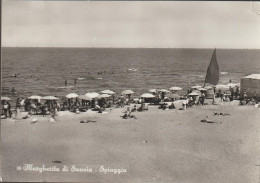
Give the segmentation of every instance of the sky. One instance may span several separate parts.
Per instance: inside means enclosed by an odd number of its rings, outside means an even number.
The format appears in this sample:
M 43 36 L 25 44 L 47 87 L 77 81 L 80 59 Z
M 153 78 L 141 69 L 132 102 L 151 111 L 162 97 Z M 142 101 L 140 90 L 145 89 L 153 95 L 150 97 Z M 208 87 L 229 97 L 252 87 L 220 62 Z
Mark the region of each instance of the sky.
M 2 45 L 9 47 L 123 47 L 188 48 L 249 48 L 260 49 L 260 15 L 258 12 L 260 3 L 254 2 L 253 7 L 251 2 L 208 2 L 154 1 L 61 1 L 16 1 L 2 0 Z

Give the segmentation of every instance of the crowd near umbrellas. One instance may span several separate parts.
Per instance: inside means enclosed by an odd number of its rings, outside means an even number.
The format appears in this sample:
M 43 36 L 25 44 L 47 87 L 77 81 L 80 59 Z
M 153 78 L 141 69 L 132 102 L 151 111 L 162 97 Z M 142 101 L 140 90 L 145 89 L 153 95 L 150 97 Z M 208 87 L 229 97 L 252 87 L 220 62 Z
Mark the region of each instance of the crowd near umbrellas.
M 182 88 L 178 87 L 174 86 L 176 87 L 171 87 L 170 89 L 171 91 L 175 91 L 182 90 Z
M 8 97 L 1 97 L 1 101 L 11 101 L 12 99 Z
M 121 92 L 121 94 L 126 95 L 130 95 L 134 93 L 132 90 L 123 90 L 125 91 Z
M 154 93 L 158 92 L 157 91 L 157 89 L 150 89 L 149 92 Z
M 196 85 L 191 87 L 193 89 L 197 89 L 203 87 L 199 85 Z
M 34 95 L 27 98 L 33 100 L 39 100 L 43 98 L 40 96 Z
M 46 96 L 41 98 L 44 100 L 58 100 L 58 98 L 53 96 Z
M 98 98 L 108 98 L 112 96 L 110 95 L 105 93 L 100 95 L 99 94 Z
M 101 91 L 101 93 L 106 94 L 112 95 L 116 93 L 115 92 L 110 90 L 105 90 Z
M 78 96 L 78 94 L 74 93 L 69 93 L 67 96 L 66 94 L 66 98 L 70 98 L 69 99 L 73 98 L 77 98 Z
M 147 93 L 145 93 L 140 96 L 143 98 L 154 98 L 155 96 L 153 94 Z

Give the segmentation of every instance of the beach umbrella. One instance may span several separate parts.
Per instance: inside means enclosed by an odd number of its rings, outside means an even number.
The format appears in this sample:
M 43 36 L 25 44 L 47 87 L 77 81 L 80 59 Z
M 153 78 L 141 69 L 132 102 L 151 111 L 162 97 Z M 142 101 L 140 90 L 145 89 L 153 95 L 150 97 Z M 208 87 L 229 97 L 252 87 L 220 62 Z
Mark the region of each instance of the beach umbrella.
M 149 92 L 154 93 L 158 92 L 157 91 L 157 89 L 150 89 Z
M 81 94 L 78 98 L 82 100 L 91 100 L 94 99 L 87 96 L 84 94 L 82 96 Z
M 8 101 L 13 100 L 11 98 L 7 97 L 1 97 L 1 101 Z
M 199 91 L 206 91 L 208 89 L 204 88 L 198 88 Z
M 129 90 L 123 90 L 125 91 L 121 92 L 121 94 L 128 95 L 130 95 L 134 93 L 133 91 Z
M 108 94 L 107 94 L 102 94 L 97 97 L 99 98 L 107 98 L 112 96 Z
M 203 86 L 197 85 L 193 86 L 190 88 L 194 89 L 201 88 Z
M 228 86 L 223 84 L 219 84 L 215 86 L 217 89 L 228 89 L 230 87 Z
M 111 94 L 109 95 L 114 94 L 115 94 L 115 92 L 110 90 L 105 90 L 101 91 L 101 93 L 106 94 Z
M 140 96 L 143 98 L 154 98 L 155 96 L 149 93 L 145 93 Z
M 207 89 L 212 89 L 214 87 L 209 86 L 207 86 L 203 88 Z
M 40 96 L 34 95 L 29 97 L 28 98 L 28 99 L 37 100 L 39 100 L 43 98 Z
M 78 96 L 78 94 L 74 93 L 69 93 L 69 94 L 65 96 L 68 98 L 77 98 Z
M 193 92 L 187 95 L 191 96 L 198 96 L 200 95 L 196 92 Z
M 46 96 L 41 98 L 44 100 L 58 100 L 58 98 L 53 96 Z
M 178 87 L 171 87 L 170 89 L 171 91 L 175 91 L 182 90 L 182 88 Z
M 169 93 L 170 91 L 166 89 L 159 89 L 158 91 L 160 92 Z
M 86 96 L 93 99 L 94 98 L 98 97 L 100 95 L 98 93 L 94 92 L 88 92 L 90 93 L 86 93 L 85 96 Z

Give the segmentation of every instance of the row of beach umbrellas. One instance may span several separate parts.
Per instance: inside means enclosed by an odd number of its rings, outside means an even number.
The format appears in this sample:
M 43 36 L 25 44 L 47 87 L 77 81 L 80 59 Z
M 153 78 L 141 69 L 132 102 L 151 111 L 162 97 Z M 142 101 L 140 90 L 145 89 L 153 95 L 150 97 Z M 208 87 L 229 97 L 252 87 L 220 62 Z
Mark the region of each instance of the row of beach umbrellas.
M 100 94 L 95 92 L 91 92 L 81 95 L 79 95 L 75 93 L 69 93 L 67 96 L 66 94 L 66 98 L 77 98 L 85 100 L 91 100 L 95 98 L 108 98 L 114 95 L 115 93 L 114 91 L 108 90 L 104 90 L 100 92 L 102 93 Z M 152 94 L 151 93 L 157 93 L 159 92 L 170 93 L 170 91 L 177 91 L 182 90 L 182 88 L 175 86 L 170 88 L 168 89 L 170 90 L 164 89 L 150 89 L 149 91 L 150 93 L 145 93 L 140 96 L 143 98 L 153 98 L 156 97 Z M 213 86 L 217 89 L 229 89 L 230 87 L 232 88 L 241 86 L 240 85 L 240 83 L 229 83 L 227 84 L 219 84 L 215 86 Z M 54 96 L 48 96 L 42 97 L 37 95 L 33 95 L 33 96 L 28 97 L 28 99 L 37 100 L 58 100 L 58 98 Z M 195 85 L 190 88 L 195 89 L 199 91 L 204 91 L 209 90 L 214 88 L 210 86 L 203 87 L 199 85 Z M 120 93 L 123 95 L 127 95 L 129 96 L 135 93 L 131 90 L 125 90 Z M 11 98 L 7 97 L 1 97 L 1 101 L 8 101 L 12 100 Z M 170 94 L 166 96 L 176 98 L 179 96 L 176 94 Z M 197 92 L 193 92 L 188 95 L 193 96 L 191 95 L 195 96 L 200 94 Z

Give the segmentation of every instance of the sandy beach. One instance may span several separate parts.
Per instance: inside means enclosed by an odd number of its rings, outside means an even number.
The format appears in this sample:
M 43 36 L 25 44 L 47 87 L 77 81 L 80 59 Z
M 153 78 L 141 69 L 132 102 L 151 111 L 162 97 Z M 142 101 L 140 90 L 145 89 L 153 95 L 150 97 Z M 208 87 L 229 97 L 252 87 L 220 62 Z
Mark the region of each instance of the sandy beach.
M 93 182 L 176 182 L 200 183 L 204 182 L 221 183 L 240 182 L 254 183 L 259 182 L 260 166 L 259 154 L 260 126 L 259 122 L 260 116 L 259 108 L 252 106 L 239 106 L 234 102 L 215 105 L 197 106 L 184 110 L 161 110 L 156 106 L 149 106 L 149 111 L 133 113 L 138 119 L 124 119 L 120 117 L 125 109 L 119 108 L 107 109 L 105 113 L 100 114 L 93 111 L 78 114 L 67 112 L 60 112 L 55 123 L 48 122 L 49 117 L 34 116 L 16 122 L 12 119 L 1 120 L 2 158 L 2 173 L 4 181 L 70 181 Z M 47 172 L 27 171 L 23 170 L 25 163 L 40 167 L 44 165 L 48 167 L 55 166 L 61 169 L 64 165 L 69 167 L 69 172 Z M 118 174 L 111 172 L 105 174 L 100 168 L 103 164 L 104 168 L 121 169 L 128 171 Z M 79 168 L 91 168 L 93 172 L 70 172 L 73 165 Z M 231 116 L 214 116 L 214 111 L 227 113 Z M 217 123 L 201 123 L 200 121 L 206 117 Z M 96 121 L 88 123 L 80 123 L 81 118 Z M 38 117 L 38 122 L 31 124 L 31 120 Z M 22 166 L 21 170 L 17 170 L 17 166 Z

